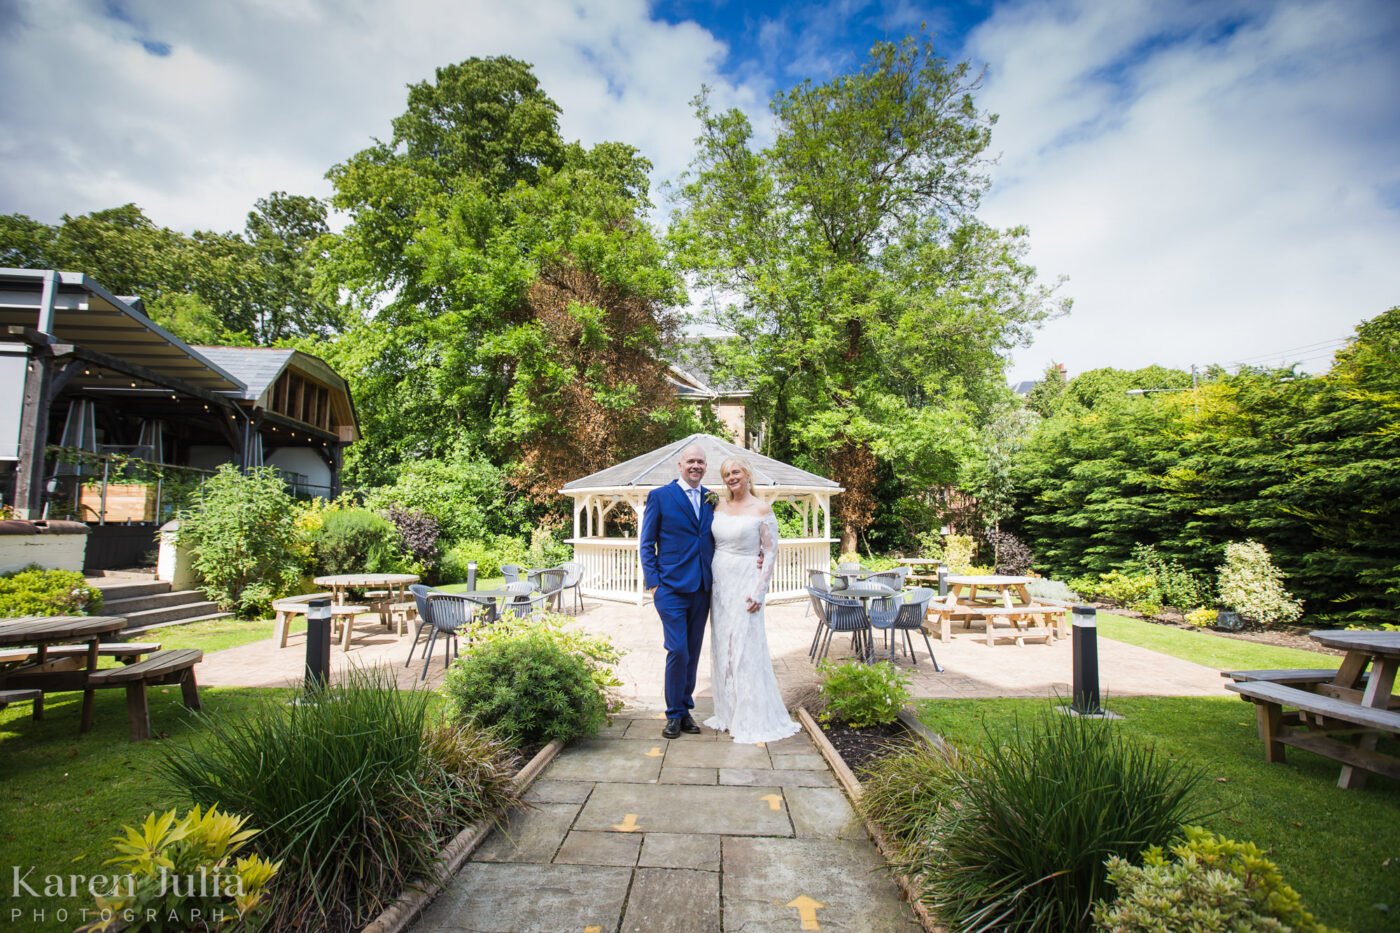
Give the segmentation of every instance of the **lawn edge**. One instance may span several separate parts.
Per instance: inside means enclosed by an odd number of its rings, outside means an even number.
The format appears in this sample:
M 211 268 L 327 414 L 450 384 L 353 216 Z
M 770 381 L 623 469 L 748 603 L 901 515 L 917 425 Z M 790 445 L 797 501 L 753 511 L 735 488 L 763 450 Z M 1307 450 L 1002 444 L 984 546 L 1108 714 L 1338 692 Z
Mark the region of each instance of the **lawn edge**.
M 436 897 L 495 826 L 495 821 L 488 818 L 469 825 L 443 847 L 437 858 L 439 880 L 423 887 L 411 886 L 364 928 L 360 933 L 402 933 Z M 564 747 L 564 743 L 557 738 L 544 747 L 514 776 L 513 785 L 516 793 L 523 794 Z
M 859 801 L 863 793 L 863 787 L 850 768 L 825 735 L 809 712 L 803 707 L 798 707 L 795 712 L 821 754 L 836 775 L 837 779 L 863 823 L 867 834 L 876 845 L 887 866 L 891 865 L 895 850 L 883 832 L 860 808 Z M 929 933 L 947 933 L 947 928 L 937 923 L 922 903 L 916 888 L 908 876 L 891 868 L 890 875 L 900 890 L 902 897 L 911 907 L 922 929 Z M 945 744 L 941 738 L 924 726 L 907 707 L 900 709 L 899 720 L 913 735 L 936 748 Z M 910 723 L 918 723 L 917 729 Z

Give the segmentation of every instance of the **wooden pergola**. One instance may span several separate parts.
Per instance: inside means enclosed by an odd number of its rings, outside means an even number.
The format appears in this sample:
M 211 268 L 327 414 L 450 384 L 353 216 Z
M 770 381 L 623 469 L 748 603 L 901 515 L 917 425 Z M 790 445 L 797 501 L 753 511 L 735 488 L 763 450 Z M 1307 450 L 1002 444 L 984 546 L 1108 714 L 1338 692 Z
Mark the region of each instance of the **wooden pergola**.
M 637 535 L 644 515 L 646 498 L 650 491 L 677 479 L 676 463 L 682 450 L 695 443 L 704 449 L 709 466 L 703 484 L 710 489 L 723 489 L 719 474 L 720 463 L 729 456 L 740 457 L 750 463 L 755 494 L 768 501 L 790 503 L 801 520 L 801 536 L 781 539 L 769 598 L 788 599 L 805 597 L 808 570 L 829 570 L 831 555 L 830 499 L 843 490 L 838 483 L 707 434 L 696 434 L 565 485 L 560 493 L 574 498 L 572 543 L 577 561 L 584 566 L 582 593 L 596 598 L 640 604 L 646 599 Z

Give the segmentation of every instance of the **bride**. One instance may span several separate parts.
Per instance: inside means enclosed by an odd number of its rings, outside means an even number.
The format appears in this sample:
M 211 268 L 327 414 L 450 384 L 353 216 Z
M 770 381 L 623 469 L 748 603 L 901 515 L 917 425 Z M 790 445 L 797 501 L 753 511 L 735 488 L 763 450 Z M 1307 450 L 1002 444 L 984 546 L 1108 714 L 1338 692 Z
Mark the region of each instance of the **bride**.
M 729 732 L 735 742 L 750 744 L 776 741 L 799 732 L 801 727 L 789 717 L 777 685 L 764 626 L 764 601 L 777 559 L 778 527 L 770 507 L 753 494 L 749 464 L 735 457 L 722 462 L 719 472 L 728 492 L 728 499 L 716 506 L 712 529 L 715 544 L 711 614 L 711 668 L 715 715 L 704 722 L 709 728 Z M 761 568 L 756 566 L 760 551 L 766 556 Z

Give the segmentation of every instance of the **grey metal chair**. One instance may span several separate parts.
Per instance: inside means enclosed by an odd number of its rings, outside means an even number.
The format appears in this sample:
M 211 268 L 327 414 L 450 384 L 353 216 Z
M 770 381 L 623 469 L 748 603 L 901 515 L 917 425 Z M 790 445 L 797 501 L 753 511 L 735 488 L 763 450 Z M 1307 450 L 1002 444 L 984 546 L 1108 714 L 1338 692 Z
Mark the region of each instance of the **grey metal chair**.
M 862 660 L 869 661 L 872 656 L 871 630 L 869 616 L 859 600 L 854 598 L 846 598 L 808 588 L 808 592 L 820 603 L 822 626 L 825 630 L 819 649 L 813 656 L 816 661 L 827 656 L 833 635 L 838 632 L 852 634 L 853 648 Z
M 405 666 L 408 667 L 411 663 L 419 642 L 425 630 L 430 629 L 429 613 L 427 597 L 433 590 L 424 584 L 412 584 L 408 588 L 415 602 L 419 621 Z
M 584 568 L 582 564 L 577 562 L 565 562 L 558 567 L 565 572 L 563 591 L 572 591 L 574 595 L 574 607 L 573 612 L 576 614 L 582 611 L 583 607 L 581 596 L 581 584 L 584 574 Z
M 425 652 L 423 669 L 419 680 L 425 679 L 431 659 L 433 647 L 439 634 L 445 635 L 444 670 L 449 665 L 452 658 L 458 655 L 458 631 L 480 612 L 486 611 L 488 621 L 495 618 L 495 602 L 484 602 L 467 594 L 432 592 L 426 596 L 426 607 L 431 628 Z
M 557 612 L 561 609 L 562 593 L 565 587 L 566 573 L 562 568 L 548 568 L 528 571 L 527 575 L 528 579 L 544 597 L 544 602 L 547 607 L 552 602 Z
M 519 565 L 509 564 L 504 564 L 500 568 L 506 584 L 519 582 L 522 569 Z
M 546 595 L 537 591 L 533 583 L 523 580 L 504 584 L 506 585 L 491 593 L 502 597 L 501 614 L 509 614 L 523 618 L 545 609 Z
M 920 587 L 909 590 L 904 593 L 905 601 L 900 607 L 891 627 L 892 634 L 902 632 L 909 652 L 911 663 L 917 666 L 917 662 L 911 632 L 918 631 L 923 637 L 936 673 L 942 673 L 944 669 L 937 660 L 924 625 L 928 606 L 935 594 L 932 589 Z M 894 645 L 891 643 L 891 661 L 894 657 Z

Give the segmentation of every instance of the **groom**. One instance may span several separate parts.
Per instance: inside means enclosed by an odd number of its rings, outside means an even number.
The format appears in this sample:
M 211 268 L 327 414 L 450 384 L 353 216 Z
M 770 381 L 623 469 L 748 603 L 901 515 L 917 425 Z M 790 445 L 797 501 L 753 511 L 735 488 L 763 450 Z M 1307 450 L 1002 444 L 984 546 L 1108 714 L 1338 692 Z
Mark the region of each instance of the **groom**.
M 647 497 L 640 534 L 640 549 L 646 589 L 654 594 L 654 602 L 662 623 L 667 654 L 665 674 L 666 724 L 661 735 L 667 739 L 677 739 L 682 731 L 698 735 L 701 731 L 691 714 L 699 660 L 710 606 L 711 584 L 711 565 L 714 549 L 711 527 L 714 511 L 701 484 L 708 464 L 702 447 L 692 444 L 681 450 L 678 461 L 679 480 L 652 490 Z

